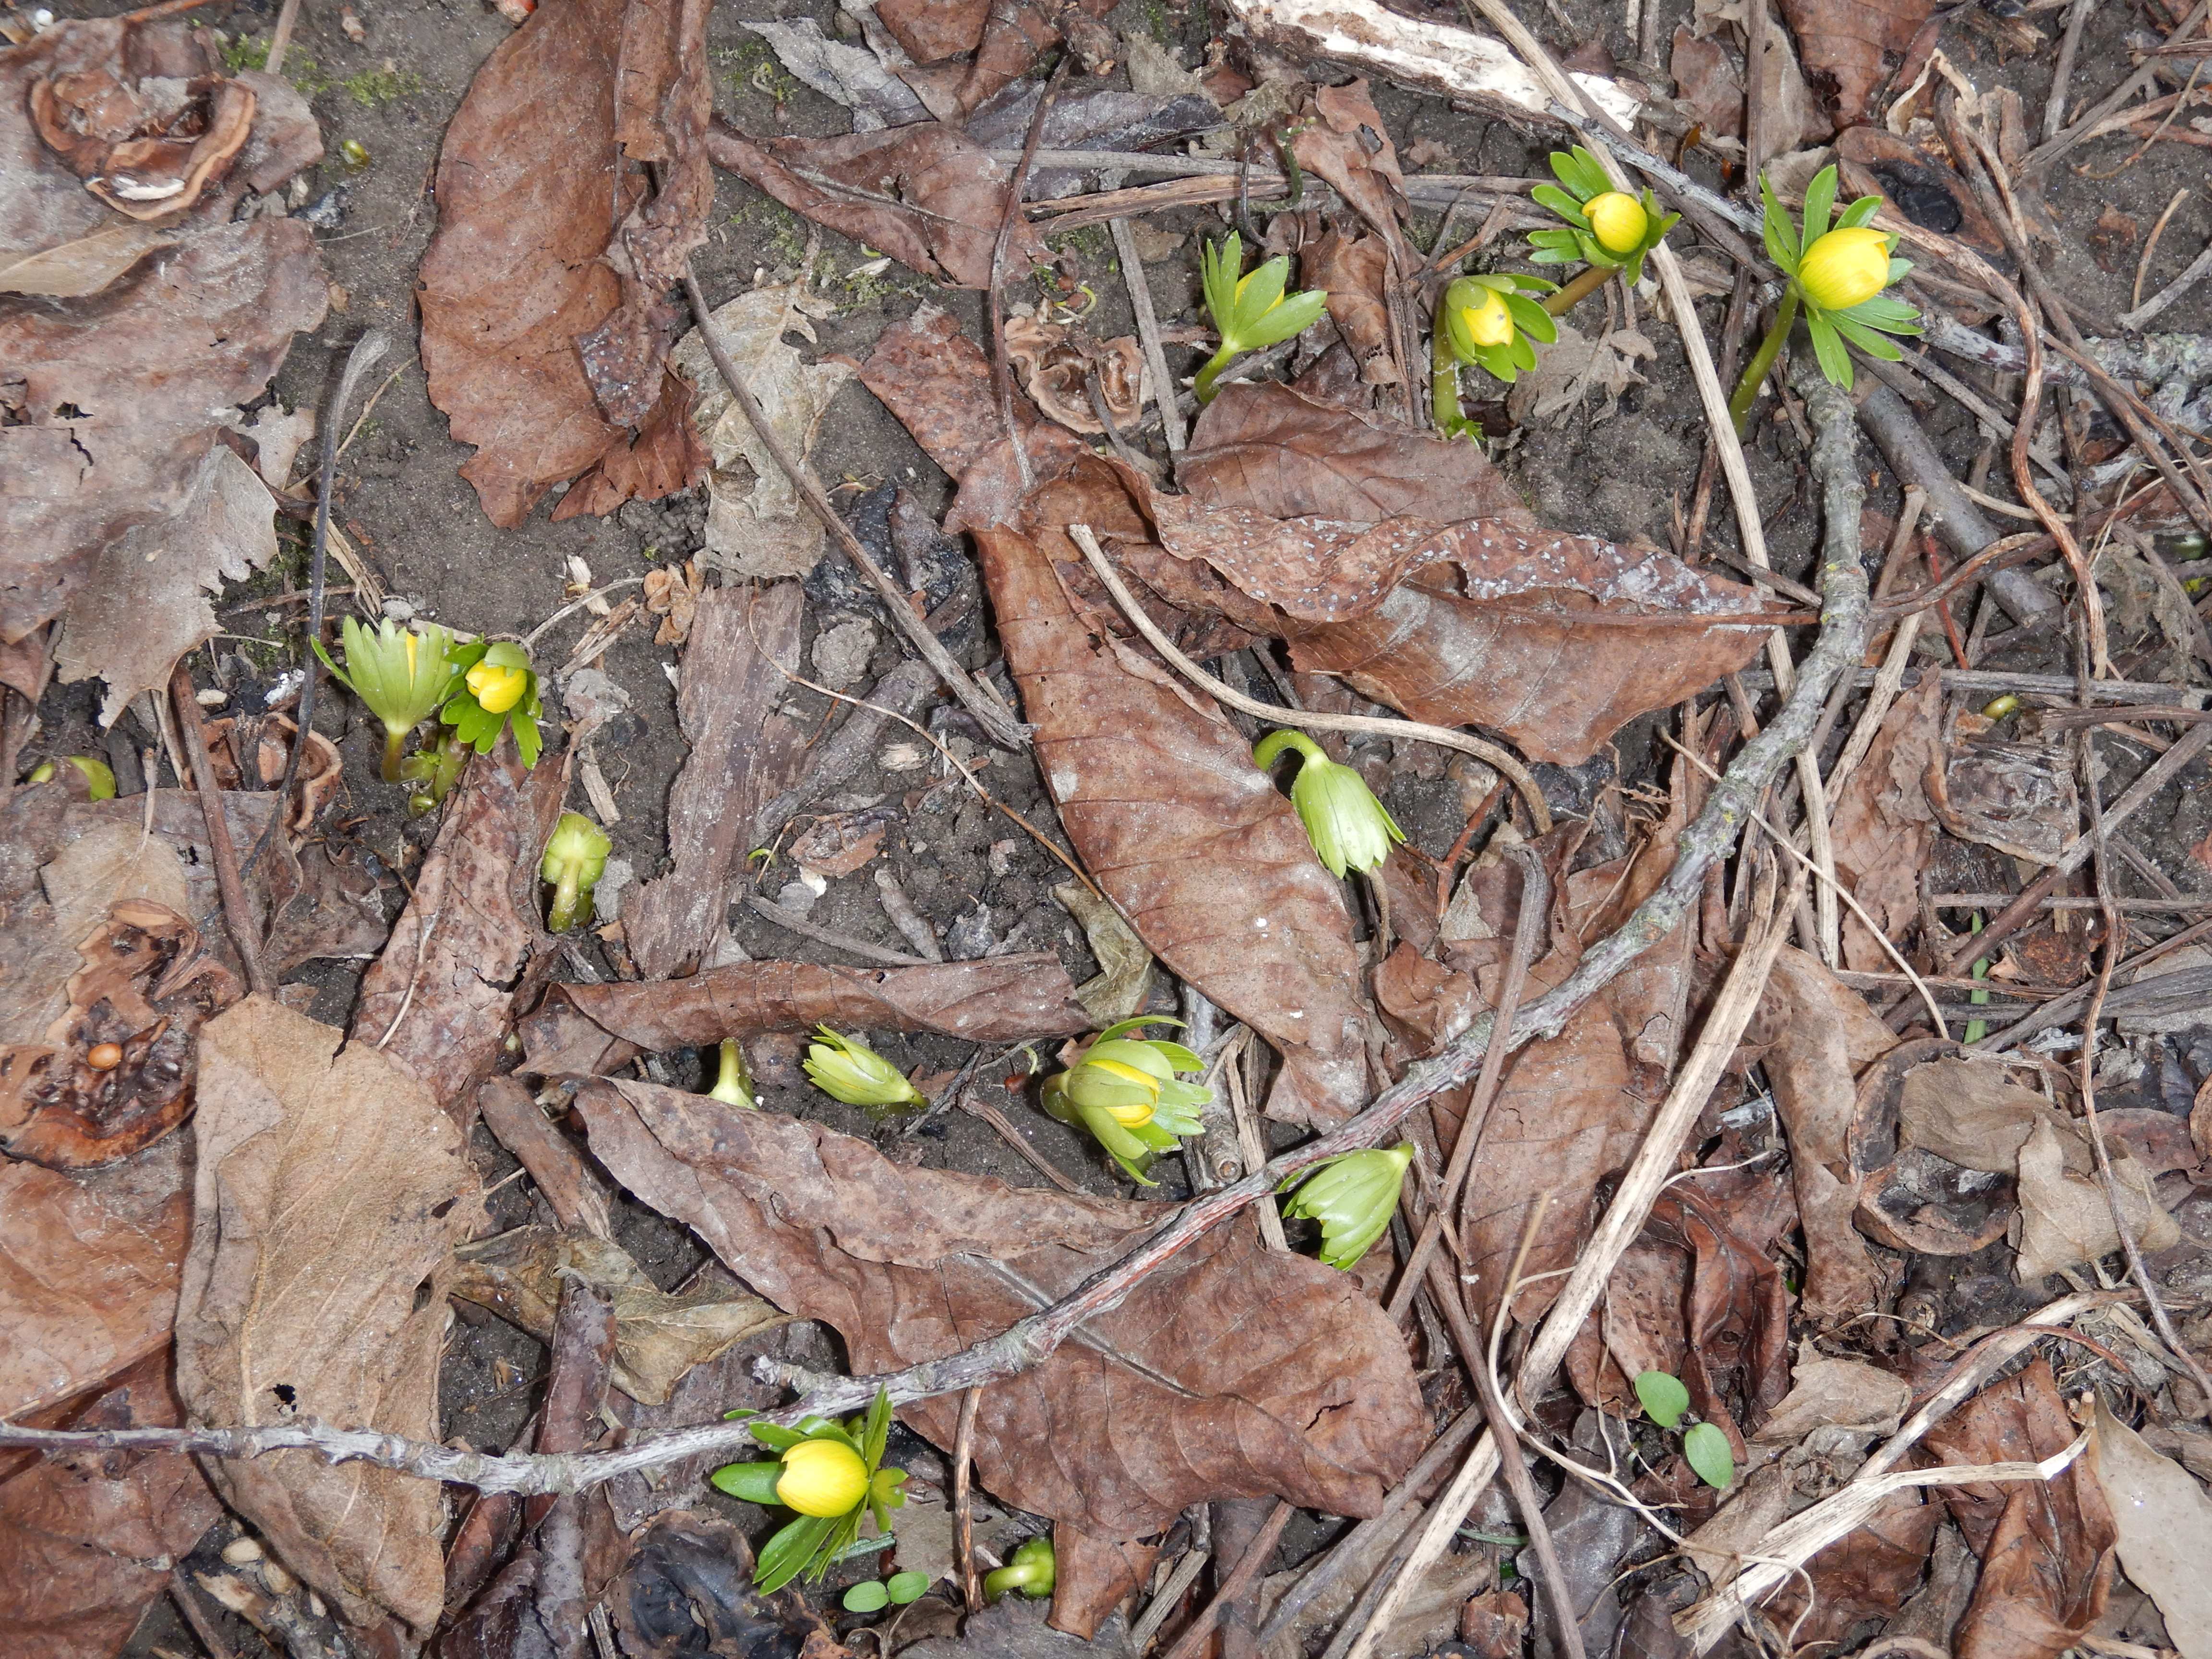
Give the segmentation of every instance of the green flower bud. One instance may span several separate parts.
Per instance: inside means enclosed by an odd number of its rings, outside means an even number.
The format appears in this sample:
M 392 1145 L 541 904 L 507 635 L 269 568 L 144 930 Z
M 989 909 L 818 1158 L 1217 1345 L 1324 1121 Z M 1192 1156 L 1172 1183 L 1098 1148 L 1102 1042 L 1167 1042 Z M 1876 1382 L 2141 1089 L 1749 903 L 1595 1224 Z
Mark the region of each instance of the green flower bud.
M 863 1514 L 872 1515 L 881 1532 L 891 1532 L 891 1511 L 903 1505 L 904 1470 L 881 1467 L 891 1417 L 887 1395 L 880 1388 L 866 1414 L 840 1425 L 821 1417 L 808 1416 L 793 1430 L 757 1421 L 750 1428 L 754 1437 L 779 1452 L 778 1462 L 730 1464 L 714 1470 L 709 1480 L 718 1489 L 750 1503 L 781 1504 L 796 1511 L 799 1518 L 781 1528 L 761 1548 L 756 1563 L 756 1588 L 769 1595 L 802 1574 L 815 1581 L 854 1542 Z
M 541 878 L 555 886 L 555 895 L 548 915 L 548 930 L 559 934 L 580 922 L 589 923 L 592 913 L 591 892 L 602 874 L 612 843 L 601 829 L 583 816 L 569 811 L 560 816 L 539 866 Z
M 1373 870 L 1387 861 L 1391 846 L 1407 838 L 1355 769 L 1330 760 L 1320 746 L 1298 731 L 1284 727 L 1265 737 L 1254 751 L 1256 764 L 1268 769 L 1285 749 L 1295 749 L 1301 757 L 1300 770 L 1291 787 L 1291 802 L 1316 851 L 1326 867 L 1340 878 L 1348 869 Z
M 1251 272 L 1240 276 L 1243 249 L 1240 236 L 1233 231 L 1226 239 L 1201 250 L 1202 285 L 1207 306 L 1221 339 L 1219 350 L 1198 375 L 1194 389 L 1200 403 L 1210 402 L 1219 374 L 1237 356 L 1279 343 L 1304 331 L 1319 318 L 1327 301 L 1325 290 L 1310 290 L 1285 295 L 1290 262 L 1285 255 L 1274 256 Z
M 1056 1559 L 1049 1535 L 1038 1535 L 1025 1541 L 1014 1551 L 1006 1565 L 984 1576 L 983 1589 L 987 1600 L 994 1601 L 1016 1589 L 1030 1599 L 1044 1599 L 1053 1593 L 1056 1575 Z
M 1087 1130 L 1134 1180 L 1152 1186 L 1146 1172 L 1154 1154 L 1172 1148 L 1200 1127 L 1195 1109 L 1211 1099 L 1210 1089 L 1178 1080 L 1176 1073 L 1202 1072 L 1205 1061 L 1188 1047 L 1170 1041 L 1134 1039 L 1124 1035 L 1151 1024 L 1177 1025 L 1181 1022 L 1156 1017 L 1139 1017 L 1115 1024 L 1092 1039 L 1069 1069 L 1046 1080 L 1041 1100 L 1050 1116 Z
M 374 633 L 349 615 L 341 620 L 341 635 L 346 658 L 344 670 L 339 669 L 319 640 L 313 647 L 336 679 L 355 693 L 385 726 L 386 738 L 382 775 L 388 783 L 404 781 L 402 756 L 406 736 L 451 696 L 458 676 L 451 632 L 431 623 L 418 629 L 403 629 L 388 619 L 380 622 Z
M 750 1079 L 743 1051 L 736 1038 L 727 1038 L 720 1043 L 717 1081 L 709 1091 L 710 1097 L 740 1109 L 757 1109 L 750 1087 Z
M 1322 1163 L 1305 1178 L 1285 1208 L 1285 1215 L 1318 1221 L 1323 1230 L 1320 1261 L 1340 1269 L 1350 1269 L 1386 1230 L 1399 1202 L 1405 1172 L 1412 1162 L 1415 1148 L 1408 1142 L 1387 1149 L 1370 1149 L 1341 1155 Z
M 116 779 L 110 767 L 104 763 L 88 756 L 74 755 L 63 757 L 63 763 L 74 768 L 82 779 L 89 802 L 98 802 L 113 799 L 117 793 Z M 50 759 L 40 763 L 28 775 L 27 782 L 35 784 L 51 781 L 58 775 L 56 761 Z
M 892 1064 L 864 1043 L 822 1025 L 816 1029 L 820 1040 L 811 1045 L 802 1066 L 816 1085 L 845 1104 L 881 1108 L 918 1106 L 927 1103 L 918 1090 Z

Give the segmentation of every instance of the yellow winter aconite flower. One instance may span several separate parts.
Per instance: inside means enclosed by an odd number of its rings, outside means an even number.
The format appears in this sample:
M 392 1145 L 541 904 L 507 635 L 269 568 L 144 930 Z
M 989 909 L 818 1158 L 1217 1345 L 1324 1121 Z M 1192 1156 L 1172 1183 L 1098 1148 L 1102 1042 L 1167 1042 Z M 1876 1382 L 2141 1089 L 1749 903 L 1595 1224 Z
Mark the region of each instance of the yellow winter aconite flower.
M 1888 284 L 1889 237 L 1872 227 L 1843 227 L 1820 235 L 1802 254 L 1796 277 L 1807 297 L 1828 311 L 1844 310 L 1874 296 Z
M 529 672 L 525 669 L 504 666 L 488 660 L 480 662 L 468 671 L 465 679 L 468 689 L 486 713 L 495 714 L 507 713 L 520 701 L 528 687 Z
M 865 1460 L 849 1446 L 831 1439 L 810 1439 L 790 1448 L 781 1458 L 782 1471 L 775 1486 L 778 1501 L 801 1515 L 836 1517 L 855 1509 L 867 1492 L 869 1474 Z
M 1133 1179 L 1152 1186 L 1146 1171 L 1152 1158 L 1200 1128 L 1197 1109 L 1212 1098 L 1204 1085 L 1181 1082 L 1176 1074 L 1202 1072 L 1204 1060 L 1185 1046 L 1164 1039 L 1146 1039 L 1127 1035 L 1148 1024 L 1178 1025 L 1179 1021 L 1141 1015 L 1108 1028 L 1085 1047 L 1068 1069 L 1045 1080 L 1040 1101 L 1048 1113 L 1060 1121 L 1086 1129 Z
M 1642 246 L 1651 219 L 1638 199 L 1620 191 L 1609 191 L 1595 197 L 1583 205 L 1584 216 L 1589 221 L 1595 238 L 1607 252 L 1624 257 Z

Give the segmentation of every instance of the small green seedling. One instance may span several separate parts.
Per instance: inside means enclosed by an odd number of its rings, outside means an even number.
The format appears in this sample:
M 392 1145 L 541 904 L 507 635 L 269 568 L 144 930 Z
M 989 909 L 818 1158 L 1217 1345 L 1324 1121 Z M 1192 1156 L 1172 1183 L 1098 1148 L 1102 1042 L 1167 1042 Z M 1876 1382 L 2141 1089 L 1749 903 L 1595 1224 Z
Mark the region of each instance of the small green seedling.
M 1709 1422 L 1693 1422 L 1682 1434 L 1681 1448 L 1684 1456 L 1699 1479 L 1717 1490 L 1725 1490 L 1735 1479 L 1732 1450 L 1725 1432 Z M 1634 1380 L 1633 1388 L 1648 1417 L 1661 1429 L 1672 1431 L 1690 1411 L 1690 1396 L 1685 1385 L 1673 1375 L 1655 1370 L 1641 1372 Z
M 895 1574 L 887 1581 L 865 1580 L 847 1589 L 841 1601 L 846 1611 L 862 1614 L 878 1612 L 888 1605 L 904 1605 L 919 1599 L 927 1589 L 931 1580 L 926 1573 L 908 1571 Z
M 1030 1539 L 1016 1548 L 1006 1565 L 986 1575 L 982 1587 L 987 1600 L 994 1601 L 1005 1595 L 1017 1590 L 1028 1598 L 1042 1600 L 1052 1595 L 1056 1581 L 1056 1558 L 1049 1534 L 1042 1534 Z

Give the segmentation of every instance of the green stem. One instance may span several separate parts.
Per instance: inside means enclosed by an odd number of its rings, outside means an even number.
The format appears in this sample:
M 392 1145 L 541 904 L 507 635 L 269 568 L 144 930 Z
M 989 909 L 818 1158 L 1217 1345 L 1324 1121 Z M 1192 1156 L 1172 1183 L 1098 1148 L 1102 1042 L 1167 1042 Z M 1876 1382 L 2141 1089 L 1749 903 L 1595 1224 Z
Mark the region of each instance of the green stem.
M 1224 342 L 1223 346 L 1200 372 L 1194 383 L 1194 392 L 1199 403 L 1203 405 L 1210 403 L 1214 396 L 1218 378 L 1238 353 Z
M 1461 408 L 1459 373 L 1461 363 L 1448 335 L 1443 305 L 1439 301 L 1432 329 L 1432 361 L 1431 389 L 1432 420 L 1438 430 L 1450 435 L 1466 431 L 1468 424 Z
M 565 866 L 555 889 L 555 894 L 548 917 L 548 930 L 555 934 L 568 932 L 577 921 L 580 899 L 579 870 L 572 860 Z
M 1799 302 L 1794 283 L 1786 289 L 1773 323 L 1746 369 L 1729 401 L 1729 411 L 1740 439 L 1744 436 L 1750 409 L 1797 316 Z
M 1543 309 L 1554 317 L 1563 316 L 1584 298 L 1598 290 L 1614 273 L 1614 267 L 1589 266 L 1557 292 L 1544 298 L 1540 302 Z
M 1282 727 L 1267 735 L 1255 747 L 1254 752 L 1255 763 L 1262 770 L 1268 769 L 1286 748 L 1295 749 L 1304 760 L 1324 760 L 1328 758 L 1322 748 L 1304 732 L 1290 727 Z
M 381 769 L 382 780 L 389 784 L 398 784 L 408 780 L 403 768 L 404 744 L 411 728 L 395 729 L 387 726 L 386 744 Z
M 750 1108 L 755 1104 L 747 1088 L 748 1080 L 742 1050 L 735 1038 L 725 1038 L 720 1044 L 717 1082 L 709 1092 L 711 1097 L 733 1106 Z

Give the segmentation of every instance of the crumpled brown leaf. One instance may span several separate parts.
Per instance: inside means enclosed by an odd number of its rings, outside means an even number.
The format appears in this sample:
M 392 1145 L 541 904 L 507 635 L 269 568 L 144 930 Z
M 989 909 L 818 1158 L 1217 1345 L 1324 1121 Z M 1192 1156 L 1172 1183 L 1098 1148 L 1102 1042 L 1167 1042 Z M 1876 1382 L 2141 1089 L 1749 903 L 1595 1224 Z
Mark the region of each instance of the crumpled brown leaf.
M 1805 72 L 1839 128 L 1854 126 L 1869 116 L 1871 94 L 1889 72 L 1884 58 L 1899 62 L 1933 9 L 1930 0 L 1866 0 L 1865 3 L 1839 3 L 1838 0 L 1782 0 L 1781 10 L 1801 45 Z
M 1109 46 L 1113 37 L 1096 21 L 1113 9 L 1109 0 L 886 0 L 875 15 L 922 70 L 908 71 L 906 76 L 940 118 L 954 119 L 1020 77 L 1067 31 L 1079 45 L 1097 51 L 1099 34 Z M 976 54 L 968 64 L 948 64 L 931 73 L 944 60 L 966 52 Z
M 867 969 L 775 961 L 735 963 L 666 982 L 561 983 L 550 988 L 539 1009 L 522 1023 L 526 1071 L 545 1076 L 604 1075 L 645 1053 L 711 1046 L 728 1037 L 830 1024 L 842 1030 L 933 1030 L 979 1042 L 1018 1041 L 1032 1036 L 1075 1035 L 1094 1029 L 1057 957 L 1049 953 L 1019 953 L 910 968 Z
M 150 1601 L 162 1595 L 173 1567 L 222 1510 L 191 1457 L 176 1451 L 72 1452 L 46 1458 L 0 1485 L 0 1610 L 13 1659 L 75 1659 L 121 1652 Z M 167 1350 L 149 1356 L 64 1425 L 74 1430 L 178 1426 L 182 1413 L 169 1382 Z
M 422 355 L 433 401 L 448 416 L 453 437 L 478 449 L 462 470 L 494 524 L 513 528 L 556 483 L 576 480 L 553 516 L 608 513 L 629 498 L 657 499 L 698 482 L 708 458 L 687 417 L 691 388 L 661 367 L 685 314 L 664 292 L 686 252 L 701 240 L 713 182 L 699 147 L 708 77 L 700 0 L 549 0 L 485 60 L 447 131 L 435 185 L 441 222 L 421 268 Z M 661 193 L 649 196 L 642 165 L 658 149 L 665 169 Z
M 2153 1449 L 2140 1434 L 2114 1416 L 2100 1395 L 2094 1396 L 2096 1437 L 2089 1457 L 2115 1520 L 2119 1560 L 2129 1578 L 2154 1599 L 2183 1659 L 2203 1659 L 2212 1651 L 2212 1583 L 2203 1568 L 2212 1555 L 2212 1499 L 2185 1468 Z
M 546 751 L 534 769 L 523 769 L 508 736 L 490 755 L 471 757 L 418 878 L 408 906 L 394 924 L 382 954 L 363 976 L 351 1027 L 352 1039 L 372 1046 L 427 1085 L 441 1108 L 464 1125 L 475 1115 L 477 1091 L 498 1061 L 516 1015 L 536 998 L 555 961 L 538 906 L 538 863 L 560 810 L 567 781 L 564 755 Z
M 1194 1500 L 1273 1494 L 1337 1515 L 1370 1515 L 1425 1442 L 1429 1427 L 1401 1337 L 1346 1276 L 1303 1256 L 1264 1249 L 1254 1227 L 1238 1224 L 1210 1231 L 1031 1370 L 983 1389 L 974 1449 L 980 1483 L 1006 1502 L 1111 1540 L 1158 1533 Z M 994 1178 L 893 1165 L 866 1143 L 804 1122 L 654 1085 L 599 1079 L 577 1096 L 596 1157 L 640 1199 L 692 1226 L 731 1269 L 783 1307 L 837 1328 L 856 1372 L 883 1370 L 957 1351 L 1050 1303 L 1158 1224 L 1164 1206 L 1010 1188 Z M 902 1407 L 899 1415 L 941 1446 L 953 1444 L 960 1401 L 947 1396 Z
M 715 165 L 739 176 L 798 213 L 889 255 L 925 276 L 965 288 L 986 288 L 1012 169 L 953 128 L 933 122 L 818 138 L 787 137 L 758 140 L 718 122 L 707 140 Z M 1051 258 L 1035 227 L 1018 216 L 1007 246 L 1006 270 L 1022 270 Z M 834 191 L 806 175 L 817 175 L 848 189 Z
M 1316 86 L 1313 90 L 1308 118 L 1295 124 L 1291 154 L 1299 165 L 1331 185 L 1381 237 L 1400 271 L 1411 270 L 1399 222 L 1407 205 L 1402 178 L 1389 128 L 1374 106 L 1366 79 L 1358 77 L 1340 86 Z
M 1922 781 L 1927 806 L 1948 833 L 2040 865 L 2054 865 L 2080 822 L 2072 758 L 2060 745 L 1982 741 L 1960 743 L 1948 754 L 1930 758 Z
M 0 1162 L 0 1259 L 9 1265 L 0 1277 L 0 1327 L 9 1337 L 0 1347 L 0 1420 L 45 1422 L 168 1343 L 189 1221 L 180 1142 L 175 1138 L 135 1159 L 106 1170 L 73 1176 L 15 1161 Z
M 617 1388 L 645 1405 L 665 1405 L 672 1387 L 692 1366 L 711 1360 L 734 1343 L 787 1322 L 787 1316 L 732 1284 L 718 1267 L 690 1289 L 671 1293 L 659 1290 L 624 1249 L 611 1241 L 543 1225 L 527 1225 L 464 1248 L 452 1273 L 450 1293 L 489 1308 L 542 1341 L 551 1340 L 562 1284 L 573 1277 L 606 1291 L 613 1304 L 617 1339 L 611 1376 Z
M 624 903 L 623 925 L 626 944 L 647 979 L 659 980 L 693 974 L 726 932 L 726 884 L 757 809 L 787 784 L 800 752 L 793 724 L 772 714 L 798 665 L 803 599 L 799 583 L 785 582 L 767 587 L 724 586 L 700 595 L 682 664 L 677 714 L 690 749 L 668 799 L 668 839 L 672 865 L 668 873 L 647 882 Z
M 753 1555 L 744 1535 L 726 1518 L 708 1512 L 678 1511 L 660 1515 L 641 1538 L 635 1555 L 608 1595 L 608 1605 L 625 1655 L 633 1659 L 678 1659 L 712 1652 L 744 1656 L 794 1653 L 803 1659 L 845 1659 L 848 1652 L 796 1587 L 763 1599 L 752 1589 Z
M 316 328 L 326 313 L 326 285 L 308 227 L 295 219 L 264 218 L 210 228 L 146 261 L 98 294 L 71 302 L 0 299 L 0 635 L 14 641 L 59 611 L 100 566 L 135 558 L 144 578 L 130 624 L 146 629 L 149 594 L 176 611 L 169 624 L 192 629 L 186 645 L 214 630 L 194 607 L 198 585 L 261 554 L 230 534 L 211 546 L 199 538 L 247 515 L 252 492 L 225 482 L 241 471 L 265 503 L 267 492 L 234 456 L 217 459 L 222 412 L 258 395 L 288 352 L 294 331 Z M 103 623 L 87 617 L 65 647 L 64 678 L 105 671 L 105 653 L 128 645 L 122 617 Z M 167 550 L 168 570 L 150 571 L 145 562 Z
M 1326 1125 L 1347 1118 L 1365 1098 L 1366 1071 L 1357 963 L 1342 899 L 1289 803 L 1255 766 L 1239 732 L 1151 659 L 1079 614 L 1054 567 L 1082 559 L 1060 531 L 1037 540 L 1009 530 L 977 530 L 975 537 L 998 623 L 1046 782 L 1083 864 L 1158 958 L 1278 1047 L 1285 1068 L 1266 1109 L 1279 1120 Z
M 252 1426 L 295 1412 L 333 1422 L 435 1439 L 438 1364 L 453 1249 L 482 1223 L 481 1191 L 460 1133 L 425 1086 L 364 1041 L 341 1047 L 344 1035 L 263 997 L 250 997 L 202 1029 L 193 1238 L 177 1309 L 177 1381 L 194 1422 Z M 334 1601 L 350 1624 L 372 1625 L 386 1611 L 426 1633 L 443 1607 L 442 1500 L 435 1486 L 389 1471 L 294 1453 L 210 1464 L 210 1480 L 301 1577 Z
M 2010 1481 L 1937 1488 L 1982 1561 L 1981 1578 L 1952 1645 L 1957 1659 L 2051 1659 L 2079 1642 L 2102 1612 L 2112 1583 L 2117 1530 L 2104 1494 L 2085 1458 L 2049 1481 Z M 1929 1466 L 2043 1460 L 2065 1449 L 2075 1433 L 2048 1363 L 2039 1356 L 2014 1376 L 1991 1384 L 1929 1431 L 1923 1443 Z
M 1450 452 L 1474 447 L 1404 431 L 1313 404 L 1285 389 L 1229 387 L 1208 407 L 1179 471 L 1196 506 L 1277 520 L 1272 539 L 1208 546 L 1205 558 L 1239 588 L 1261 587 L 1284 610 L 1345 619 L 1278 623 L 1301 671 L 1337 673 L 1359 691 L 1424 720 L 1485 725 L 1504 731 L 1532 758 L 1576 764 L 1635 714 L 1672 702 L 1748 661 L 1759 647 L 1756 629 L 1696 626 L 1697 620 L 1756 608 L 1747 589 L 1692 571 L 1668 555 L 1533 529 L 1502 482 Z M 1370 490 L 1389 507 L 1386 514 L 1344 510 Z M 1329 439 L 1342 431 L 1367 435 L 1358 449 L 1332 450 Z M 1351 573 L 1340 563 L 1353 546 L 1377 559 Z M 1233 465 L 1211 463 L 1217 447 L 1233 452 Z M 1482 516 L 1504 495 L 1497 517 Z
M 1854 1217 L 1865 1177 L 1852 1164 L 1849 1143 L 1858 1103 L 1855 1080 L 1896 1042 L 1858 994 L 1843 985 L 1816 959 L 1786 945 L 1779 952 L 1755 1018 L 1757 1038 L 1770 1042 L 1764 1061 L 1791 1152 L 1792 1177 L 1808 1247 L 1808 1263 L 1800 1307 L 1805 1318 L 1822 1326 L 1884 1306 L 1893 1290 L 1890 1273 L 1855 1227 Z
M 1948 1059 L 1917 1067 L 1905 1077 L 1899 1097 L 1899 1139 L 1963 1167 L 2017 1177 L 2021 1230 L 2015 1271 L 2021 1283 L 2032 1284 L 2062 1268 L 2092 1261 L 2122 1248 L 2087 1128 L 2051 1106 L 2038 1092 L 2006 1082 L 2002 1063 Z M 2109 1127 L 2106 1133 L 2113 1182 L 2130 1231 L 2143 1251 L 2156 1252 L 2180 1242 L 2179 1225 L 2151 1190 L 2152 1174 Z
M 1133 335 L 1097 341 L 1077 326 L 1054 322 L 1042 322 L 1031 315 L 1008 318 L 1005 331 L 1009 360 L 1028 392 L 1043 413 L 1078 433 L 1103 434 L 1106 429 L 1091 406 L 1088 388 L 1090 375 L 1097 375 L 1101 397 L 1118 429 L 1127 429 L 1140 416 L 1144 368 L 1139 344 Z
M 83 965 L 68 983 L 69 1008 L 48 1031 L 45 1045 L 0 1049 L 0 1147 L 11 1156 L 64 1170 L 93 1166 L 136 1153 L 181 1124 L 193 1106 L 196 1034 L 206 1019 L 237 999 L 242 988 L 227 969 L 203 952 L 198 933 L 173 908 L 127 898 L 112 904 L 104 924 L 78 946 Z M 94 1066 L 90 1057 L 100 1047 L 115 1047 L 120 1056 L 111 1065 Z

